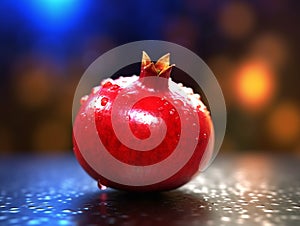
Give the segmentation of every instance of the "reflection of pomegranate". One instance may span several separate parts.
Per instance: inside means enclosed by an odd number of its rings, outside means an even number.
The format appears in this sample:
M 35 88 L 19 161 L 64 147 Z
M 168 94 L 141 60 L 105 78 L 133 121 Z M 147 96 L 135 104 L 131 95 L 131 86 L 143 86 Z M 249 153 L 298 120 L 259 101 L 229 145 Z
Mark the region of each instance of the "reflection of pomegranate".
M 213 130 L 209 113 L 204 105 L 200 100 L 200 96 L 193 93 L 192 89 L 171 81 L 170 74 L 173 65 L 169 66 L 169 54 L 162 57 L 154 64 L 144 51 L 140 76 L 122 77 L 115 80 L 109 79 L 102 81 L 100 86 L 93 88 L 91 94 L 82 98 L 82 106 L 75 120 L 73 128 L 73 135 L 74 151 L 79 162 L 86 171 L 103 185 L 119 189 L 135 191 L 160 191 L 176 188 L 188 182 L 207 162 L 212 154 L 213 144 Z

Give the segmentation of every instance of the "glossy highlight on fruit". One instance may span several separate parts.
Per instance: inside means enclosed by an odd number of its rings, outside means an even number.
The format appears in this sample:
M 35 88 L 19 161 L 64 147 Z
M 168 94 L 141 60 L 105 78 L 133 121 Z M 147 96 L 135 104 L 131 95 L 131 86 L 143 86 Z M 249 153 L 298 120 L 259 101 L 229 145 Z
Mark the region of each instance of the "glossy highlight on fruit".
M 100 85 L 93 88 L 90 94 L 81 98 L 81 106 L 73 125 L 73 136 L 74 152 L 79 162 L 89 175 L 98 181 L 100 185 L 123 190 L 136 191 L 161 191 L 174 189 L 183 185 L 192 179 L 207 163 L 212 155 L 214 140 L 214 133 L 210 115 L 205 105 L 201 102 L 199 94 L 194 94 L 192 89 L 173 82 L 170 77 L 171 71 L 174 65 L 169 65 L 171 55 L 167 54 L 154 63 L 147 54 L 143 52 L 140 76 L 123 77 L 113 80 L 109 78 L 102 81 Z

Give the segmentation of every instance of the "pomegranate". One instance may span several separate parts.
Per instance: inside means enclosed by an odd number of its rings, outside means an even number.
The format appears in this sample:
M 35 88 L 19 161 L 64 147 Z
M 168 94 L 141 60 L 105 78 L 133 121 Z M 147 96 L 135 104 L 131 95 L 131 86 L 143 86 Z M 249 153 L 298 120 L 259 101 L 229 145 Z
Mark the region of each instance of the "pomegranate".
M 143 53 L 140 76 L 120 77 L 114 80 L 109 78 L 101 82 L 100 86 L 94 87 L 89 95 L 85 96 L 81 99 L 81 107 L 75 119 L 73 126 L 73 136 L 74 152 L 79 162 L 89 175 L 99 182 L 100 187 L 109 187 L 123 190 L 136 191 L 163 191 L 178 188 L 186 183 L 203 168 L 212 155 L 214 139 L 213 128 L 209 112 L 200 99 L 200 94 L 194 94 L 192 89 L 185 87 L 180 83 L 175 83 L 170 79 L 171 70 L 174 65 L 170 65 L 170 55 L 166 54 L 154 63 L 144 51 Z

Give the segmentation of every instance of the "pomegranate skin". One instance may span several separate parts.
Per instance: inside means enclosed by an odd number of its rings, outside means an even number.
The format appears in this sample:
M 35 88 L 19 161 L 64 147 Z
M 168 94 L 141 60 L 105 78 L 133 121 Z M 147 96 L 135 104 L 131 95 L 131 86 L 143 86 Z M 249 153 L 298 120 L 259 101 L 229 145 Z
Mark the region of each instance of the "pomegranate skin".
M 149 76 L 157 76 L 157 70 L 150 65 L 150 60 L 142 62 L 142 69 L 140 77 L 135 76 L 113 80 L 109 79 L 102 82 L 100 86 L 94 88 L 88 97 L 83 98 L 82 105 L 73 124 L 73 135 L 74 153 L 80 164 L 87 173 L 101 184 L 109 187 L 122 190 L 143 192 L 164 191 L 177 188 L 189 182 L 206 163 L 212 153 L 213 133 L 213 128 L 210 116 L 200 99 L 194 104 L 187 103 L 185 98 L 177 95 L 169 91 L 167 85 L 161 90 L 155 90 L 155 84 L 144 84 L 142 78 Z M 193 117 L 197 117 L 199 124 L 199 132 L 198 137 L 190 137 L 197 140 L 197 144 L 193 153 L 187 162 L 175 173 L 166 179 L 157 183 L 139 186 L 122 184 L 105 177 L 97 172 L 84 157 L 82 152 L 86 150 L 92 150 L 96 144 L 96 140 L 87 138 L 95 136 L 95 126 L 98 136 L 105 148 L 113 157 L 119 161 L 129 165 L 144 166 L 155 164 L 168 158 L 172 153 L 178 144 L 181 134 L 182 123 L 185 123 L 192 128 L 194 120 Z M 117 115 L 114 119 L 126 120 L 134 136 L 142 140 L 147 139 L 151 134 L 150 127 L 155 127 L 160 128 L 162 120 L 165 123 L 167 129 L 161 143 L 153 149 L 141 152 L 128 147 L 121 142 L 116 135 L 113 127 L 112 118 L 112 109 L 117 97 L 121 92 L 130 94 L 139 95 L 144 89 L 151 94 L 135 103 L 125 117 L 122 110 L 117 111 Z M 164 78 L 167 84 L 171 72 L 170 66 L 158 65 L 161 77 Z M 130 172 L 125 169 L 110 168 L 114 174 L 124 174 L 130 176 Z M 183 120 L 178 113 L 178 108 L 187 115 Z M 78 146 L 78 137 L 84 137 L 84 143 Z M 145 176 L 154 177 L 160 171 L 154 171 Z M 163 98 L 155 96 L 157 92 L 163 92 Z M 182 155 L 185 155 L 185 150 L 180 150 Z M 194 98 L 192 94 L 189 94 L 191 98 Z M 190 142 L 190 140 L 186 140 L 182 142 Z M 118 120 L 115 124 L 119 124 Z

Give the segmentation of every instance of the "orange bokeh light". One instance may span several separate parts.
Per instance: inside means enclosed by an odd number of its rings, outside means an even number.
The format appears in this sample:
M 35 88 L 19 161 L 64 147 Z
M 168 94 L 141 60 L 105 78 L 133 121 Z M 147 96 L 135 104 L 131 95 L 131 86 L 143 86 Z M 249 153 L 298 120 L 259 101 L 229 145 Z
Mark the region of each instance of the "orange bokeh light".
M 275 87 L 275 79 L 274 75 L 271 70 L 267 65 L 262 62 L 258 61 L 252 62 L 247 62 L 241 65 L 241 66 L 237 71 L 235 79 L 236 99 L 238 100 L 239 104 L 249 110 L 258 110 L 265 106 L 271 99 L 274 95 Z
M 300 111 L 296 104 L 285 102 L 276 107 L 268 118 L 267 123 L 267 131 L 271 138 L 273 142 L 275 142 L 280 145 L 287 145 L 295 143 L 299 140 L 300 132 Z

